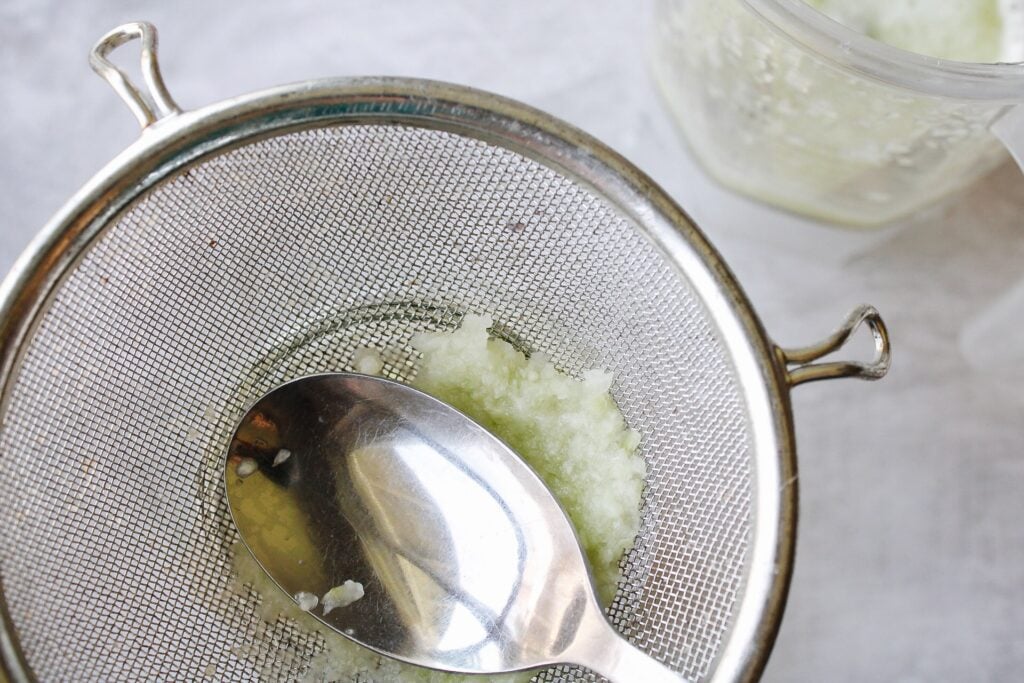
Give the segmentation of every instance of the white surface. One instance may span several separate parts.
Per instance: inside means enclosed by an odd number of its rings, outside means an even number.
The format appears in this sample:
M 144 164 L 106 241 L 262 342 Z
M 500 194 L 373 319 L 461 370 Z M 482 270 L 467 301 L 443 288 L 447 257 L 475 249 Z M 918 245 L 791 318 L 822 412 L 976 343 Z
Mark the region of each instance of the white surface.
M 960 355 L 956 338 L 963 324 L 1024 274 L 1024 177 L 1007 165 L 955 203 L 900 229 L 868 235 L 822 228 L 743 200 L 713 185 L 695 168 L 651 88 L 645 64 L 646 13 L 625 2 L 435 3 L 271 2 L 136 2 L 50 3 L 8 0 L 0 8 L 0 269 L 5 271 L 34 233 L 74 190 L 138 134 L 127 109 L 87 67 L 86 52 L 98 37 L 118 23 L 145 17 L 159 25 L 165 78 L 178 103 L 186 109 L 278 83 L 329 75 L 392 74 L 432 77 L 482 87 L 548 110 L 606 141 L 654 177 L 697 219 L 738 275 L 768 329 L 782 345 L 801 345 L 824 336 L 861 300 L 877 305 L 890 326 L 895 352 L 892 372 L 882 383 L 832 382 L 800 387 L 793 398 L 800 453 L 802 506 L 796 572 L 784 624 L 765 678 L 769 681 L 947 681 L 1018 680 L 1024 664 L 1024 399 L 1020 366 L 976 371 Z
M 1008 363 L 1016 367 L 1024 366 L 1024 325 L 1021 320 L 1024 315 L 1024 278 L 1017 285 L 1002 296 L 992 305 L 986 308 L 964 326 L 960 338 L 961 351 L 972 365 L 985 372 L 1001 372 Z M 972 353 L 977 348 L 984 348 L 986 353 Z

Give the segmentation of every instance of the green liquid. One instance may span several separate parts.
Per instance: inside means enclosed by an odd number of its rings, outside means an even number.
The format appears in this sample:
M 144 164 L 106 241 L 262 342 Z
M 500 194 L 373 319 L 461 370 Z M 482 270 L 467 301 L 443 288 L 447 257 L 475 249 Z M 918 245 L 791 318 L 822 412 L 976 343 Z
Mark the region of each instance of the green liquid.
M 990 63 L 1004 59 L 1004 23 L 999 0 L 804 0 L 810 5 L 836 21 L 870 37 L 898 48 L 932 57 L 967 62 Z

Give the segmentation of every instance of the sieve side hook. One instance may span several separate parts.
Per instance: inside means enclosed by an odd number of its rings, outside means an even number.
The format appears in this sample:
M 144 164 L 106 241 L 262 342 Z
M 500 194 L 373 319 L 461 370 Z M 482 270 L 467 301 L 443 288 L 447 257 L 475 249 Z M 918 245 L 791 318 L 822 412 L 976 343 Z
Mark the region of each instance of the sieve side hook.
M 793 349 L 776 349 L 785 370 L 787 380 L 790 387 L 813 381 L 849 377 L 870 380 L 881 379 L 887 372 L 891 363 L 891 352 L 888 331 L 878 311 L 870 305 L 861 305 L 854 309 L 834 333 L 819 343 L 805 347 Z M 813 362 L 843 347 L 850 337 L 862 324 L 866 324 L 871 332 L 874 340 L 875 354 L 870 362 L 843 361 L 820 363 Z
M 176 114 L 181 111 L 168 92 L 161 75 L 157 55 L 157 29 L 149 22 L 139 21 L 118 26 L 100 38 L 90 52 L 90 65 L 95 72 L 107 81 L 129 108 L 138 121 L 143 130 L 161 119 Z M 134 39 L 141 40 L 141 69 L 147 92 L 143 92 L 130 81 L 127 75 L 107 58 L 113 50 Z

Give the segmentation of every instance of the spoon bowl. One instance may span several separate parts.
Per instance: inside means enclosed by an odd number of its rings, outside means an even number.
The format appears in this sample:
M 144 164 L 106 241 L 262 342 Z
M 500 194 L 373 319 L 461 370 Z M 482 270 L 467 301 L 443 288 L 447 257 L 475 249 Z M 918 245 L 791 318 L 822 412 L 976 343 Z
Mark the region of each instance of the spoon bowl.
M 582 665 L 615 681 L 683 681 L 682 677 L 627 642 L 608 624 L 597 601 L 587 563 L 569 518 L 536 473 L 504 443 L 454 408 L 405 384 L 346 372 L 303 377 L 276 388 L 256 402 L 241 419 L 229 447 L 225 476 L 229 508 L 244 542 L 267 573 L 289 594 L 309 593 L 319 596 L 349 580 L 363 585 L 363 597 L 326 613 L 319 605 L 310 614 L 343 635 L 377 652 L 409 663 L 452 672 L 494 674 L 568 663 Z

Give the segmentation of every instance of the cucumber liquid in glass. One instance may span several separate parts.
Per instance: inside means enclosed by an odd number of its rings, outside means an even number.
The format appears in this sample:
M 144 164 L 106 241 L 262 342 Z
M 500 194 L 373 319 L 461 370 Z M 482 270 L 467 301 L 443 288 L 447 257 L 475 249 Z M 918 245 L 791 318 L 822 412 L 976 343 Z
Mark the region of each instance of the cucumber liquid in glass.
M 1011 63 L 1024 60 L 1024 15 L 1018 0 L 662 0 L 657 4 L 654 68 L 657 81 L 695 156 L 711 175 L 727 186 L 770 203 L 830 222 L 864 227 L 879 226 L 908 215 L 972 183 L 1006 158 L 1004 146 L 989 128 L 1024 97 L 1024 65 Z

